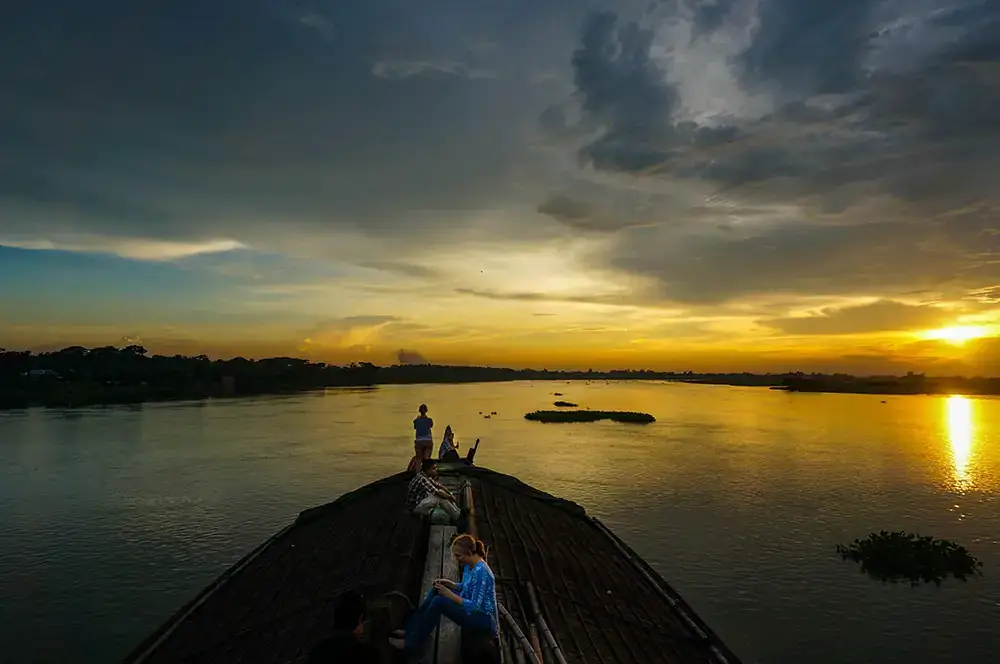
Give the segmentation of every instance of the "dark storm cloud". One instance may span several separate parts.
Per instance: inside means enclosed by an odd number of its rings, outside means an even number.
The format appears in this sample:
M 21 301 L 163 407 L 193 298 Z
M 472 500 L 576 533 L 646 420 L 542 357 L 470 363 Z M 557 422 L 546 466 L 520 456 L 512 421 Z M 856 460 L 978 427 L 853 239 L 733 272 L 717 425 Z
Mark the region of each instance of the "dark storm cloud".
M 797 0 L 763 0 L 760 9 L 760 25 L 748 47 L 736 59 L 734 67 L 745 89 L 773 94 L 776 110 L 763 118 L 729 118 L 729 124 L 706 126 L 674 119 L 681 100 L 669 70 L 652 57 L 650 32 L 606 14 L 595 14 L 583 29 L 581 43 L 573 57 L 576 84 L 586 122 L 603 128 L 602 134 L 580 151 L 596 168 L 632 172 L 652 171 L 735 186 L 791 177 L 804 194 L 875 176 L 878 169 L 907 170 L 912 155 L 930 152 L 952 160 L 957 156 L 949 149 L 970 149 L 985 131 L 995 141 L 1000 125 L 991 109 L 1000 101 L 997 73 L 972 68 L 963 45 L 974 44 L 976 57 L 999 62 L 1000 32 L 981 27 L 997 25 L 1000 7 L 969 1 L 968 12 L 949 11 L 950 22 L 940 29 L 964 34 L 934 51 L 913 53 L 910 61 L 878 64 L 873 57 L 892 46 L 892 32 L 878 33 L 874 0 L 826 0 L 804 3 Z M 944 19 L 929 15 L 926 29 Z M 886 177 L 904 179 L 899 172 L 889 172 Z
M 678 98 L 675 90 L 663 83 L 663 74 L 650 59 L 649 53 L 653 34 L 634 23 L 620 24 L 614 12 L 600 12 L 591 16 L 585 24 L 580 46 L 572 56 L 575 84 L 581 100 L 581 106 L 587 121 L 603 129 L 603 135 L 585 148 L 583 154 L 599 168 L 627 171 L 639 171 L 662 162 L 667 156 L 663 149 L 671 142 L 673 131 L 670 119 Z
M 702 34 L 707 32 L 711 32 L 718 28 L 723 22 L 736 3 L 736 0 L 694 0 L 694 27 L 697 34 Z
M 923 305 L 912 305 L 889 300 L 880 300 L 872 303 L 855 306 L 825 308 L 816 315 L 808 316 L 779 318 L 762 321 L 767 326 L 787 334 L 798 335 L 841 335 L 940 327 L 953 319 L 953 315 L 939 307 Z
M 874 295 L 914 291 L 941 292 L 953 296 L 995 279 L 996 238 L 992 230 L 967 219 L 949 227 L 905 222 L 888 222 L 832 226 L 785 224 L 768 231 L 718 233 L 676 238 L 656 227 L 634 229 L 619 234 L 610 250 L 600 258 L 619 270 L 653 278 L 663 299 L 695 304 L 717 304 L 755 293 L 833 295 L 848 293 Z
M 558 220 L 571 224 L 583 220 L 588 219 L 593 213 L 592 209 L 585 204 L 562 195 L 553 195 L 538 206 L 538 212 L 549 215 Z
M 357 3 L 301 3 L 264 0 L 174 1 L 154 11 L 121 0 L 18 3 L 0 22 L 0 145 L 0 235 L 68 233 L 187 238 L 211 235 L 265 243 L 302 231 L 324 243 L 323 231 L 345 229 L 396 236 L 455 225 L 454 218 L 501 205 L 511 198 L 513 169 L 524 160 L 523 128 L 546 104 L 531 97 L 529 79 L 511 53 L 559 18 L 569 23 L 579 10 L 562 0 L 538 8 L 523 0 L 483 5 L 447 0 L 431 7 L 398 0 Z M 498 44 L 493 52 L 471 46 L 473 38 Z M 511 27 L 529 15 L 539 22 L 516 32 Z M 566 27 L 564 52 L 571 48 Z
M 778 88 L 785 94 L 800 94 L 843 93 L 857 89 L 864 77 L 863 65 L 867 42 L 873 27 L 869 20 L 877 3 L 870 0 L 816 0 L 809 2 L 794 0 L 762 0 L 759 11 L 760 27 L 751 45 L 738 60 L 747 81 L 759 85 Z
M 641 27 L 607 14 L 596 15 L 584 26 L 573 63 L 583 126 L 599 131 L 578 154 L 598 171 L 703 186 L 731 201 L 736 211 L 785 206 L 764 225 L 745 224 L 736 235 L 703 232 L 677 234 L 650 227 L 623 231 L 598 261 L 654 279 L 665 298 L 693 302 L 718 302 L 760 292 L 893 294 L 914 288 L 947 290 L 981 287 L 1000 282 L 995 215 L 1000 193 L 996 186 L 1000 154 L 1000 4 L 976 0 L 911 4 L 868 0 L 761 0 L 757 14 L 758 24 L 739 53 L 717 59 L 733 75 L 739 94 L 768 100 L 766 113 L 742 112 L 740 96 L 723 115 L 692 121 L 682 93 L 703 83 L 676 60 L 675 46 L 655 41 L 648 21 Z M 701 55 L 737 38 L 742 28 L 728 18 L 739 3 L 673 3 L 690 24 Z

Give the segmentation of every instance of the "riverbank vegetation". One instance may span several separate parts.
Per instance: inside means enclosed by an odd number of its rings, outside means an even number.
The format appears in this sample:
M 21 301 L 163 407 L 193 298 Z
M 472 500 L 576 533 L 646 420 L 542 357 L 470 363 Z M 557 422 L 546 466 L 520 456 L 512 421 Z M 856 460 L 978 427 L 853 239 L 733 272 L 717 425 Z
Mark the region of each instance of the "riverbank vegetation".
M 123 348 L 107 347 L 96 348 L 70 347 L 55 352 L 38 354 L 0 350 L 0 408 L 20 408 L 33 406 L 72 407 L 95 405 L 140 403 L 147 401 L 200 399 L 214 397 L 286 393 L 336 386 L 374 385 L 377 366 L 363 363 L 340 367 L 293 358 L 211 360 L 205 356 L 194 357 L 149 355 L 145 347 L 134 345 Z
M 205 356 L 151 355 L 145 347 L 133 345 L 122 348 L 111 347 L 89 348 L 74 346 L 51 352 L 36 353 L 0 349 L 0 409 L 39 406 L 65 407 L 228 396 L 273 394 L 347 386 L 368 386 L 381 384 L 452 383 L 518 381 L 662 381 L 770 387 L 793 392 L 855 392 L 877 394 L 1000 394 L 1000 378 L 931 378 L 918 373 L 899 377 L 856 377 L 847 375 L 790 373 L 782 374 L 659 372 L 649 370 L 573 371 L 411 364 L 380 367 L 364 362 L 340 367 L 293 357 L 213 360 Z M 558 402 L 556 407 L 571 408 L 570 402 Z
M 549 423 L 590 422 L 605 420 L 609 420 L 622 423 L 628 423 L 645 424 L 655 422 L 655 418 L 650 414 L 635 412 L 617 411 L 563 410 L 561 411 L 536 411 L 525 414 L 525 419 L 538 422 Z

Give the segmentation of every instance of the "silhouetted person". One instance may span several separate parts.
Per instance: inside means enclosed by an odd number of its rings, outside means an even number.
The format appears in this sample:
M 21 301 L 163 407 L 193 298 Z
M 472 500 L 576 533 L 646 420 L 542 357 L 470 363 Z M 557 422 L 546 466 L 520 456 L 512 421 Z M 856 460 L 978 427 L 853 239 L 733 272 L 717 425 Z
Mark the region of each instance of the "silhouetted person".
M 454 434 L 449 424 L 446 428 L 439 451 L 438 457 L 440 461 L 447 462 L 458 462 L 460 458 L 457 450 L 458 446 L 454 439 Z
M 374 646 L 361 640 L 366 619 L 364 598 L 360 593 L 349 591 L 339 596 L 334 612 L 333 634 L 318 644 L 310 653 L 307 664 L 379 664 L 380 660 L 378 652 Z
M 418 409 L 419 413 L 412 423 L 415 431 L 414 450 L 414 456 L 411 460 L 407 470 L 410 471 L 419 471 L 421 460 L 431 458 L 433 454 L 433 419 L 427 416 L 428 407 L 424 404 L 421 404 Z

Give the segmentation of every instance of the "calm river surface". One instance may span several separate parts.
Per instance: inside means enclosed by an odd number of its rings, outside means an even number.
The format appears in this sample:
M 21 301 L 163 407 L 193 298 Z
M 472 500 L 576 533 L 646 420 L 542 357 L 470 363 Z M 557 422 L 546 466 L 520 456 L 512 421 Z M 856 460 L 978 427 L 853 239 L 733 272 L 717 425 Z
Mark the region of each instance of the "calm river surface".
M 998 662 L 1000 650 L 1000 400 L 898 396 L 791 394 L 756 388 L 597 382 L 400 386 L 268 398 L 71 411 L 38 410 L 0 413 L 0 660 L 15 662 L 110 662 L 119 658 L 203 586 L 302 510 L 403 468 L 412 452 L 410 421 L 419 402 L 428 402 L 439 433 L 450 423 L 463 444 L 482 437 L 477 462 L 578 502 L 607 523 L 673 584 L 746 663 Z M 879 529 L 908 529 L 957 540 L 984 561 L 985 578 L 915 588 L 872 581 L 834 555 L 834 546 Z M 542 424 L 523 421 L 523 413 L 552 404 L 556 390 L 585 407 L 650 411 L 659 421 L 646 427 L 611 424 Z M 487 421 L 477 412 L 499 412 Z

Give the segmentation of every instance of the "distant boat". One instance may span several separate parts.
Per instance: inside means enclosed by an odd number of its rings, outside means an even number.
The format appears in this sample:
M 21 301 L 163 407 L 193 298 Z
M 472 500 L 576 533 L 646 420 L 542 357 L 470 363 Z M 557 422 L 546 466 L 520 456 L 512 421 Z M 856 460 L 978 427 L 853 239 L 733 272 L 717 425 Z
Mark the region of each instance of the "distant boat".
M 457 528 L 410 515 L 403 508 L 411 475 L 402 472 L 364 486 L 328 504 L 308 510 L 232 567 L 140 644 L 124 661 L 129 664 L 236 662 L 242 663 L 303 662 L 312 648 L 329 634 L 334 599 L 346 589 L 362 590 L 368 604 L 367 639 L 381 649 L 384 662 L 395 661 L 386 637 L 437 577 L 457 578 L 458 571 L 447 545 Z M 502 617 L 499 659 L 507 664 L 536 661 L 551 664 L 584 662 L 690 664 L 740 664 L 738 659 L 680 597 L 676 591 L 618 537 L 578 505 L 537 490 L 514 477 L 463 464 L 441 464 L 441 478 L 467 507 L 466 530 L 489 544 L 489 563 L 495 574 Z M 459 664 L 474 660 L 462 653 L 474 640 L 445 619 L 424 653 L 424 662 Z

